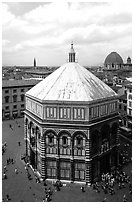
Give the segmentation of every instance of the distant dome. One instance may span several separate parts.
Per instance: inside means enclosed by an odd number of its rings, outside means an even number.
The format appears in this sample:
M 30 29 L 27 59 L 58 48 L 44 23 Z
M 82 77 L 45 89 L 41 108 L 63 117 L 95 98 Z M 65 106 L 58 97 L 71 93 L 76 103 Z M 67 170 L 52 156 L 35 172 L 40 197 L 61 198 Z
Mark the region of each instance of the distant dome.
M 104 63 L 105 65 L 108 64 L 123 64 L 123 60 L 121 56 L 116 52 L 111 52 L 106 58 Z

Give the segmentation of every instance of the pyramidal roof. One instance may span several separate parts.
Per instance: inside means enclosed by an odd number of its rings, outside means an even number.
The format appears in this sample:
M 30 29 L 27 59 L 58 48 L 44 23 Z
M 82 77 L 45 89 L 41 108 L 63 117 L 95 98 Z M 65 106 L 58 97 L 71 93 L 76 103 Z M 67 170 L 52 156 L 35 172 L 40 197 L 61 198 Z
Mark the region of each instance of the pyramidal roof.
M 50 101 L 79 101 L 88 102 L 100 99 L 108 98 L 109 97 L 116 96 L 117 94 L 107 85 L 89 71 L 75 62 L 70 62 L 63 65 L 47 77 L 32 88 L 26 93 L 26 96 L 30 96 L 33 97 L 38 100 L 45 101 L 43 100 Z

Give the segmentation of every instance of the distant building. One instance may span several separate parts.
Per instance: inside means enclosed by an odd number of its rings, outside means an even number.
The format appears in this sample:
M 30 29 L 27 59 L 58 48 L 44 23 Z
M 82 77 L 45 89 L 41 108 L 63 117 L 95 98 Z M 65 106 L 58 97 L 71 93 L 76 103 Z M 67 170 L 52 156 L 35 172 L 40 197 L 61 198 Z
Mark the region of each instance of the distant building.
M 73 44 L 71 44 L 71 49 L 69 53 L 69 62 L 63 65 L 26 93 L 26 106 L 24 123 L 25 127 L 26 155 L 29 162 L 33 169 L 44 179 L 54 179 L 66 180 L 74 182 L 78 182 L 91 183 L 96 180 L 101 178 L 101 174 L 112 171 L 118 164 L 119 141 L 118 126 L 118 108 L 117 104 L 118 100 L 118 95 L 109 87 L 90 72 L 78 64 L 75 60 L 75 52 L 73 48 Z
M 38 80 L 2 80 L 2 119 L 8 119 L 20 117 L 23 117 L 25 108 L 25 93 L 40 81 Z
M 127 94 L 124 94 L 120 96 L 119 99 L 119 106 L 120 120 L 120 125 L 126 127 L 127 127 Z
M 124 69 L 128 70 L 132 70 L 132 66 L 131 59 L 129 56 L 127 59 L 127 63 L 124 64 Z
M 132 129 L 132 84 L 128 84 L 127 86 L 126 84 L 127 92 L 127 119 L 128 117 L 127 123 L 127 127 Z
M 32 69 L 25 71 L 25 72 L 24 78 L 28 78 L 35 79 L 35 78 L 38 79 L 39 78 L 40 79 L 44 79 L 45 78 L 53 72 L 51 71 L 47 71 L 37 68 L 36 69 Z
M 127 59 L 127 63 L 124 63 L 122 57 L 116 52 L 111 52 L 106 58 L 104 62 L 104 70 L 111 71 L 122 70 L 122 69 L 126 71 L 132 71 L 132 66 L 131 59 L 129 56 Z
M 111 52 L 106 58 L 104 64 L 104 68 L 108 69 L 109 70 L 114 70 L 121 69 L 123 66 L 123 60 L 121 56 L 116 52 Z

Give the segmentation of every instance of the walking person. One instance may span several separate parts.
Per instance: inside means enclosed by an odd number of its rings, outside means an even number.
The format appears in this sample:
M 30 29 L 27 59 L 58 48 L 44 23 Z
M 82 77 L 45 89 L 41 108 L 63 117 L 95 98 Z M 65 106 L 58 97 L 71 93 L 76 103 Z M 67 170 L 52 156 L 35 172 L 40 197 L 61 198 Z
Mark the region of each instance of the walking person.
M 15 173 L 18 174 L 18 170 L 19 169 L 15 168 Z
M 125 193 L 123 197 L 123 202 L 127 202 L 127 199 Z
M 3 175 L 4 180 L 5 179 L 7 179 L 7 176 L 5 172 Z
M 4 174 L 7 170 L 7 167 L 5 165 L 4 168 Z

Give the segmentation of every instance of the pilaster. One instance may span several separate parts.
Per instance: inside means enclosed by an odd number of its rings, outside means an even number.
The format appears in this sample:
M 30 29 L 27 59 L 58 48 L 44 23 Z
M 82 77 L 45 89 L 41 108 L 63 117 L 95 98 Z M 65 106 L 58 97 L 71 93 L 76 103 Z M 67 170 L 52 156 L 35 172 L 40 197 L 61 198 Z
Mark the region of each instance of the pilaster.
M 91 183 L 92 179 L 92 166 L 91 161 L 92 163 L 91 154 L 91 139 L 90 130 L 88 130 L 88 139 L 86 139 L 86 151 L 85 149 L 86 153 L 85 163 L 86 165 L 86 173 L 85 171 L 86 175 L 86 181 L 87 185 L 89 183 Z
M 72 183 L 74 180 L 74 161 L 73 157 L 71 158 L 70 159 L 71 168 L 71 172 L 70 179 Z
M 24 123 L 24 135 L 25 143 L 26 157 L 27 159 L 28 153 L 28 148 L 27 144 L 28 146 L 27 139 L 27 120 L 25 118 Z
M 40 170 L 41 176 L 42 178 L 46 178 L 46 151 L 45 153 L 46 147 L 45 149 L 46 145 L 46 142 L 44 134 L 43 136 L 43 131 L 41 131 L 40 144 L 40 159 L 41 157 L 40 166 Z
M 58 156 L 56 156 L 56 168 L 57 166 L 56 173 L 56 179 L 59 180 L 60 180 L 60 157 Z

